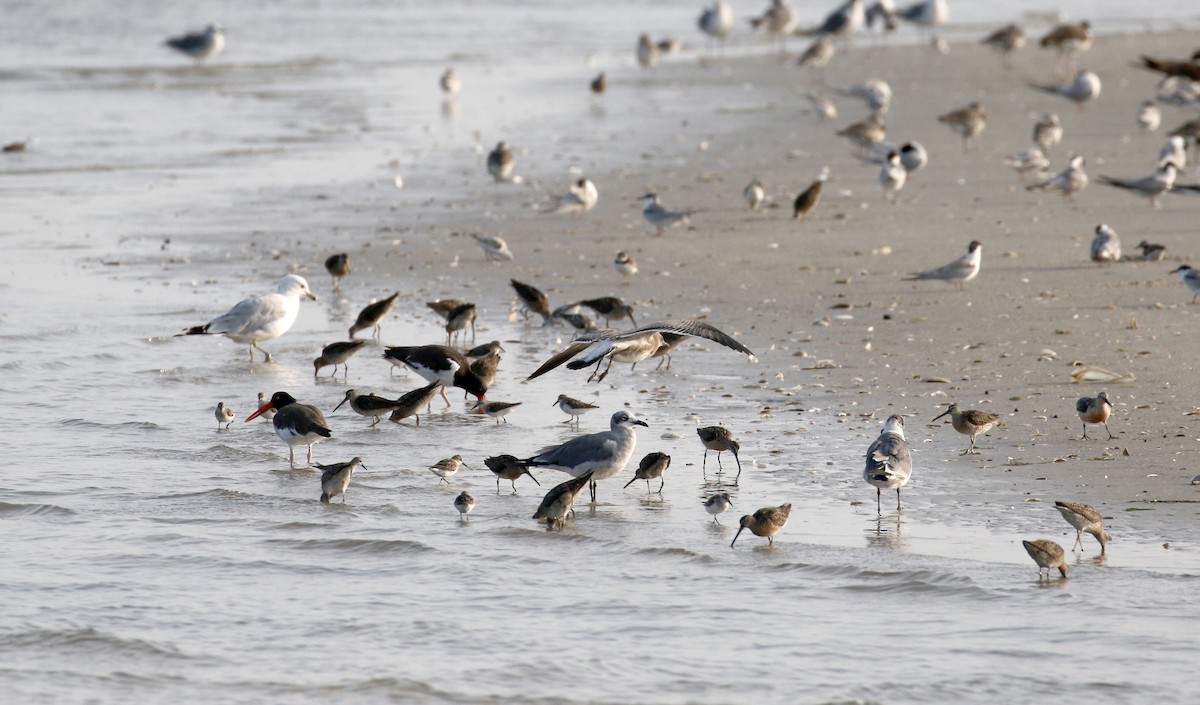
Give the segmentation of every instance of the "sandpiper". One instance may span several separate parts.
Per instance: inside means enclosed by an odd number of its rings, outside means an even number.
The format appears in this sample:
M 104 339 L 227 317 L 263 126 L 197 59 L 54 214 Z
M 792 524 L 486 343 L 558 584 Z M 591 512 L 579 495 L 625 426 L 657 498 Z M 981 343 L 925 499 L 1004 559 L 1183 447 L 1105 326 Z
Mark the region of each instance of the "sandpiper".
M 599 408 L 598 406 L 570 397 L 564 394 L 559 394 L 557 400 L 553 405 L 557 407 L 569 416 L 566 423 L 578 426 L 580 416 Z
M 514 495 L 516 492 L 515 481 L 524 475 L 528 475 L 540 487 L 540 482 L 530 473 L 529 468 L 513 455 L 501 455 L 484 459 L 485 464 L 491 472 L 496 475 L 497 494 L 499 494 L 501 479 L 509 480 L 512 484 Z
M 616 270 L 623 278 L 627 279 L 637 274 L 639 270 L 636 260 L 633 256 L 624 251 L 619 251 L 614 260 L 614 266 Z
M 672 211 L 665 208 L 662 204 L 657 194 L 648 193 L 643 196 L 643 216 L 646 221 L 656 228 L 656 236 L 662 236 L 666 228 L 675 226 L 679 224 L 688 222 L 690 216 L 698 212 L 694 210 L 682 211 Z
M 548 298 L 542 291 L 535 287 L 511 278 L 510 283 L 521 302 L 521 311 L 527 321 L 531 312 L 540 315 L 544 323 L 552 316 Z
M 426 302 L 426 306 L 446 321 L 449 317 L 450 313 L 468 302 L 458 299 L 437 299 L 432 301 Z
M 846 138 L 858 146 L 861 151 L 869 152 L 877 145 L 883 142 L 886 138 L 886 125 L 882 118 L 871 117 L 865 120 L 852 124 L 836 132 L 837 136 Z
M 275 292 L 258 295 L 242 300 L 227 312 L 205 324 L 188 328 L 176 336 L 205 335 L 224 335 L 235 342 L 248 345 L 251 363 L 256 349 L 263 353 L 265 362 L 272 362 L 271 353 L 257 346 L 259 342 L 275 339 L 285 333 L 293 326 L 299 311 L 299 301 L 301 296 L 317 300 L 303 277 L 290 274 L 280 279 Z
M 777 41 L 781 53 L 786 52 L 786 40 L 795 30 L 798 22 L 796 14 L 792 7 L 782 0 L 771 0 L 771 5 L 762 15 L 748 19 L 751 26 L 756 29 L 762 28 L 767 32 L 768 36 Z
M 1039 582 L 1042 577 L 1042 570 L 1046 571 L 1046 578 L 1049 579 L 1049 569 L 1057 568 L 1063 578 L 1067 577 L 1069 569 L 1064 557 L 1064 552 L 1060 545 L 1048 539 L 1039 540 L 1023 540 L 1022 543 L 1029 555 L 1039 565 Z
M 451 345 L 452 341 L 469 326 L 471 330 L 471 342 L 475 342 L 476 305 L 472 303 L 464 303 L 448 313 L 446 320 L 445 328 L 447 335 L 447 346 Z
M 349 337 L 353 339 L 357 332 L 368 329 L 373 329 L 373 337 L 378 338 L 381 333 L 381 323 L 392 310 L 399 296 L 398 292 L 386 298 L 370 303 L 362 309 L 353 325 L 349 328 Z
M 505 351 L 499 340 L 494 340 L 487 343 L 482 344 L 467 350 L 463 353 L 468 359 L 476 360 L 498 354 Z
M 1200 297 L 1200 270 L 1193 269 L 1190 265 L 1184 264 L 1169 273 L 1175 274 L 1179 274 L 1180 278 L 1184 285 L 1188 287 L 1194 295 L 1191 304 L 1197 304 L 1197 297 Z
M 609 325 L 610 321 L 618 321 L 628 318 L 633 326 L 637 326 L 633 313 L 633 306 L 614 296 L 607 296 L 594 299 L 582 300 L 577 304 L 591 309 L 605 319 L 605 326 Z
M 993 32 L 983 39 L 981 43 L 991 47 L 1001 54 L 1003 63 L 1006 68 L 1011 66 L 1010 58 L 1012 53 L 1023 48 L 1026 43 L 1026 36 L 1022 28 L 1015 24 L 1009 24 Z
M 894 205 L 897 201 L 898 192 L 902 189 L 907 179 L 907 171 L 900 162 L 900 156 L 898 152 L 892 151 L 888 153 L 879 175 L 879 179 L 885 198 Z
M 773 538 L 787 523 L 792 505 L 788 503 L 775 507 L 768 507 L 759 509 L 752 515 L 741 516 L 739 529 L 731 543 L 732 548 L 743 529 L 750 529 L 754 535 L 768 538 L 769 545 L 773 545 Z
M 937 118 L 939 122 L 945 124 L 962 137 L 964 152 L 968 150 L 969 141 L 979 135 L 985 130 L 987 121 L 987 114 L 979 102 L 973 102 L 966 107 L 945 113 Z
M 313 361 L 314 369 L 314 377 L 318 376 L 319 370 L 326 366 L 333 366 L 333 372 L 331 378 L 336 376 L 337 369 L 339 365 L 343 366 L 346 378 L 348 378 L 348 359 L 356 353 L 366 344 L 366 340 L 353 340 L 344 342 L 337 342 L 324 346 L 320 356 Z
M 1178 170 L 1174 163 L 1167 162 L 1160 165 L 1154 174 L 1136 179 L 1118 179 L 1102 175 L 1098 177 L 1100 183 L 1136 192 L 1147 197 L 1154 208 L 1159 205 L 1158 199 L 1162 195 L 1170 191 L 1174 186 Z
M 460 521 L 466 521 L 468 515 L 474 508 L 476 503 L 474 498 L 464 490 L 455 499 L 453 505 L 460 515 Z
M 406 393 L 396 400 L 396 404 L 389 418 L 391 422 L 398 423 L 411 416 L 416 418 L 416 426 L 420 425 L 419 411 L 423 407 L 430 408 L 432 400 L 442 388 L 441 382 L 435 381 L 425 386 Z
M 1151 243 L 1143 239 L 1137 246 L 1142 252 L 1142 257 L 1143 261 L 1161 261 L 1165 255 L 1166 248 L 1163 244 Z
M 1110 439 L 1116 438 L 1108 428 L 1107 423 L 1112 411 L 1112 406 L 1109 400 L 1107 393 L 1102 391 L 1095 398 L 1087 397 L 1079 398 L 1076 402 L 1076 409 L 1083 424 L 1083 435 L 1081 439 L 1087 439 L 1087 424 L 1103 424 Z
M 801 55 L 796 64 L 800 66 L 808 66 L 817 69 L 827 66 L 834 57 L 836 52 L 834 41 L 830 35 L 822 35 L 815 40 Z
M 196 33 L 190 33 L 165 40 L 163 44 L 184 54 L 200 63 L 217 55 L 223 51 L 226 42 L 223 29 L 217 25 L 208 25 L 203 31 Z
M 438 461 L 429 467 L 432 473 L 440 478 L 440 482 L 444 482 L 449 485 L 449 478 L 456 474 L 461 466 L 470 467 L 458 453 L 452 456 Z
M 711 495 L 702 503 L 706 510 L 713 518 L 713 523 L 720 524 L 718 515 L 727 511 L 730 506 L 732 506 L 732 502 L 728 492 L 721 491 Z
M 1040 148 L 1043 152 L 1047 152 L 1061 141 L 1064 131 L 1058 115 L 1051 113 L 1046 113 L 1034 126 L 1032 139 Z
M 603 94 L 607 89 L 607 81 L 605 73 L 601 72 L 590 82 L 589 86 L 592 93 L 596 95 Z
M 1039 43 L 1042 48 L 1054 48 L 1057 53 L 1055 64 L 1055 75 L 1062 75 L 1074 70 L 1076 56 L 1088 50 L 1094 41 L 1089 22 L 1083 21 L 1076 24 L 1060 24 L 1042 37 Z
M 1074 194 L 1078 193 L 1085 189 L 1089 182 L 1084 166 L 1085 161 L 1083 155 L 1076 155 L 1071 158 L 1067 167 L 1053 176 L 1040 182 L 1026 186 L 1027 190 L 1061 191 L 1066 201 L 1073 201 Z
M 496 421 L 496 425 L 500 425 L 501 421 L 507 423 L 506 417 L 515 407 L 520 406 L 523 402 L 513 402 L 489 401 L 479 400 L 472 408 L 476 413 L 485 414 Z
M 904 436 L 903 429 L 904 425 L 903 416 L 893 415 L 888 418 L 880 435 L 869 447 L 866 454 L 863 476 L 867 483 L 877 488 L 877 514 L 881 514 L 881 489 L 895 489 L 897 496 L 897 510 L 901 510 L 900 497 L 900 489 L 910 480 L 912 472 L 912 460 L 910 447 Z
M 546 523 L 548 530 L 561 529 L 568 514 L 574 514 L 573 505 L 584 486 L 591 481 L 593 473 L 589 471 L 575 478 L 566 481 L 552 488 L 545 496 L 532 518 Z
M 809 186 L 795 198 L 793 205 L 793 219 L 805 220 L 813 212 L 819 203 L 824 183 L 828 177 L 828 169 L 825 169 Z
M 657 67 L 661 61 L 661 52 L 658 46 L 653 42 L 648 34 L 643 33 L 639 35 L 636 47 L 636 56 L 638 64 L 644 69 L 652 69 Z
M 911 275 L 905 278 L 904 281 L 927 280 L 942 280 L 952 284 L 960 291 L 965 290 L 965 283 L 975 277 L 979 272 L 981 264 L 981 242 L 974 240 L 968 245 L 968 253 L 957 259 L 939 268 Z
M 214 412 L 217 423 L 218 430 L 221 430 L 222 424 L 224 424 L 224 430 L 228 430 L 236 417 L 236 413 L 222 402 L 218 402 Z
M 734 439 L 732 433 L 727 429 L 721 426 L 699 427 L 697 433 L 705 449 L 702 465 L 702 472 L 706 473 L 706 467 L 707 453 L 711 450 L 716 451 L 719 469 L 718 473 L 723 472 L 721 465 L 721 452 L 730 451 L 735 458 L 738 468 L 738 478 L 740 478 L 741 469 L 739 456 L 740 448 L 740 443 Z
M 1082 550 L 1081 533 L 1086 532 L 1094 536 L 1101 546 L 1101 555 L 1105 554 L 1107 541 L 1111 538 L 1104 529 L 1102 522 L 1103 518 L 1101 513 L 1091 506 L 1080 503 L 1056 501 L 1055 506 L 1064 518 L 1077 532 L 1077 539 L 1075 545 Z
M 622 410 L 614 413 L 610 420 L 610 430 L 576 437 L 560 445 L 546 448 L 530 458 L 520 461 L 527 466 L 537 466 L 560 470 L 577 477 L 585 474 L 591 478 L 591 501 L 596 502 L 596 482 L 614 476 L 622 471 L 633 453 L 637 442 L 635 426 L 649 427 L 647 423 Z
M 947 415 L 951 415 L 951 422 L 954 429 L 961 434 L 970 436 L 970 446 L 963 451 L 963 455 L 977 453 L 975 442 L 977 436 L 988 432 L 999 423 L 1000 419 L 997 415 L 977 410 L 961 410 L 956 403 L 951 403 L 943 413 L 933 418 L 931 423 Z
M 470 363 L 462 353 L 447 346 L 427 345 L 425 346 L 396 346 L 386 348 L 383 357 L 396 366 L 404 365 L 415 372 L 429 382 L 438 382 L 442 385 L 458 387 L 480 399 L 484 398 L 487 388 L 479 377 L 469 369 Z M 448 408 L 450 404 L 443 387 L 441 394 Z
M 351 273 L 351 264 L 347 253 L 340 253 L 332 255 L 325 260 L 324 265 L 327 271 L 331 276 L 333 280 L 333 290 L 336 291 L 340 289 L 340 280 Z
M 1136 119 L 1137 123 L 1143 131 L 1150 132 L 1156 131 L 1161 124 L 1161 111 L 1154 100 L 1147 100 L 1140 104 Z M 1200 70 L 1200 64 L 1196 67 Z
M 1122 253 L 1120 240 L 1116 232 L 1106 224 L 1096 226 L 1095 235 L 1091 244 L 1090 253 L 1091 260 L 1096 262 L 1107 263 L 1119 261 Z
M 1074 102 L 1079 109 L 1083 108 L 1085 104 L 1097 98 L 1101 92 L 1101 81 L 1095 73 L 1088 71 L 1079 71 L 1073 81 L 1068 84 L 1048 84 L 1030 83 L 1030 87 L 1044 92 L 1061 96 Z
M 447 97 L 451 97 L 457 95 L 461 89 L 461 80 L 454 69 L 451 67 L 445 70 L 440 77 L 439 81 L 439 85 L 443 93 Z
M 269 397 L 263 392 L 258 392 L 257 397 L 257 408 L 260 408 L 266 405 L 269 401 Z M 265 421 L 272 421 L 276 413 L 274 409 L 270 408 L 259 416 Z
M 307 463 L 312 464 L 312 445 L 332 435 L 324 416 L 319 409 L 313 406 L 299 403 L 288 393 L 280 391 L 273 394 L 269 401 L 244 420 L 248 422 L 272 409 L 277 411 L 272 421 L 277 434 L 289 447 L 289 462 L 291 467 L 295 468 L 295 446 L 300 445 L 307 446 Z
M 345 503 L 345 493 L 350 483 L 351 477 L 356 468 L 367 469 L 363 466 L 361 457 L 356 456 L 351 461 L 324 465 L 318 464 L 314 467 L 322 472 L 321 479 L 322 493 L 320 497 L 320 502 L 328 504 L 332 498 L 338 495 L 342 495 L 342 503 Z
M 488 261 L 498 262 L 503 261 L 510 261 L 514 259 L 514 255 L 503 238 L 496 236 L 487 236 L 473 232 L 472 236 L 484 251 L 485 257 Z
M 749 183 L 743 191 L 743 196 L 752 211 L 757 210 L 765 201 L 766 196 L 763 183 L 757 178 Z
M 363 417 L 372 418 L 371 428 L 375 427 L 380 421 L 383 415 L 388 414 L 396 409 L 400 404 L 399 400 L 391 400 L 372 394 L 363 394 L 351 388 L 346 392 L 342 401 L 333 409 L 333 414 L 349 401 L 351 410 Z
M 510 179 L 515 167 L 515 157 L 512 151 L 504 141 L 500 141 L 487 157 L 487 170 L 497 183 Z
M 497 351 L 472 361 L 469 366 L 469 370 L 476 375 L 484 386 L 490 388 L 495 378 L 501 358 L 498 352 Z M 468 393 L 464 391 L 464 399 Z
M 671 457 L 663 452 L 652 452 L 643 457 L 634 476 L 624 487 L 626 488 L 636 480 L 645 480 L 647 484 L 647 491 L 651 492 L 650 479 L 660 478 L 660 489 L 657 493 L 661 494 L 665 483 L 664 473 L 670 467 Z

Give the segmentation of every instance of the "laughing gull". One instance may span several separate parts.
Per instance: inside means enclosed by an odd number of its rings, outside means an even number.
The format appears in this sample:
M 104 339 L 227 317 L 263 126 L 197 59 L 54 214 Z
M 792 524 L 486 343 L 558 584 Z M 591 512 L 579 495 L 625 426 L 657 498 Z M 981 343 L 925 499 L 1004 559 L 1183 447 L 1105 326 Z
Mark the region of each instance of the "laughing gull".
M 221 53 L 225 46 L 225 37 L 223 29 L 217 25 L 208 25 L 202 32 L 191 33 L 165 40 L 163 44 L 180 52 L 200 63 Z
M 1069 569 L 1064 557 L 1064 552 L 1061 546 L 1049 539 L 1041 539 L 1039 540 L 1023 540 L 1022 543 L 1027 552 L 1039 567 L 1039 582 L 1042 578 L 1042 570 L 1046 571 L 1045 578 L 1049 580 L 1050 569 L 1057 568 L 1063 578 L 1067 578 Z
M 743 529 L 750 529 L 754 535 L 768 538 L 769 545 L 773 545 L 773 537 L 787 524 L 792 504 L 788 503 L 775 507 L 768 507 L 759 509 L 752 515 L 745 515 L 740 518 L 739 529 L 730 545 L 732 549 Z
M 366 344 L 366 340 L 351 340 L 353 341 L 337 342 L 324 346 L 320 356 L 313 361 L 314 369 L 314 377 L 318 376 L 319 370 L 326 366 L 333 366 L 333 372 L 331 378 L 336 376 L 337 366 L 343 366 L 346 378 L 348 378 L 348 360 Z
M 877 514 L 881 514 L 881 489 L 895 489 L 897 496 L 897 510 L 901 509 L 900 500 L 900 488 L 910 481 L 912 470 L 912 461 L 911 450 L 903 434 L 904 421 L 901 415 L 892 415 L 888 419 L 880 435 L 869 447 L 866 453 L 863 477 L 867 483 L 877 488 Z
M 961 410 L 956 403 L 951 403 L 945 411 L 932 419 L 931 423 L 945 416 L 950 415 L 953 429 L 961 434 L 970 436 L 970 445 L 962 454 L 969 454 L 976 453 L 975 441 L 977 436 L 986 433 L 999 423 L 999 417 L 994 414 L 977 410 Z
M 1095 397 L 1084 397 L 1076 400 L 1076 410 L 1083 424 L 1083 434 L 1080 440 L 1087 439 L 1087 424 L 1103 424 L 1110 440 L 1116 438 L 1111 432 L 1107 425 L 1112 409 L 1107 393 L 1102 391 Z
M 550 358 L 525 380 L 532 380 L 566 363 L 569 369 L 583 369 L 595 363 L 597 368 L 589 379 L 603 380 L 613 362 L 629 362 L 634 363 L 651 358 L 666 344 L 663 333 L 685 336 L 701 337 L 747 355 L 752 361 L 756 359 L 752 351 L 735 339 L 709 324 L 693 319 L 662 321 L 625 332 L 608 329 L 583 334 L 565 349 Z M 608 367 L 597 376 L 600 364 L 607 357 L 609 361 Z
M 289 464 L 295 468 L 295 446 L 300 445 L 307 446 L 307 463 L 312 464 L 312 445 L 333 435 L 321 411 L 313 406 L 299 403 L 288 393 L 280 391 L 273 394 L 269 401 L 244 420 L 248 422 L 272 409 L 277 410 L 272 422 L 277 434 L 289 447 Z
M 965 290 L 965 282 L 971 280 L 978 274 L 981 264 L 981 242 L 974 240 L 969 244 L 968 253 L 950 263 L 939 268 L 911 275 L 903 279 L 907 281 L 928 280 L 942 280 L 952 284 L 960 291 Z
M 535 455 L 520 462 L 527 467 L 534 466 L 560 470 L 576 477 L 586 476 L 590 478 L 592 503 L 596 498 L 596 482 L 615 476 L 623 470 L 634 451 L 637 440 L 634 426 L 648 427 L 647 423 L 622 410 L 613 414 L 610 421 L 610 430 L 576 437 L 560 445 L 544 448 Z
M 258 342 L 274 339 L 286 333 L 293 325 L 298 314 L 300 297 L 304 296 L 315 301 L 317 297 L 311 292 L 305 279 L 297 275 L 289 274 L 280 280 L 274 293 L 263 294 L 244 299 L 224 314 L 203 325 L 194 326 L 177 335 L 208 335 L 221 334 L 238 343 L 249 344 L 250 359 L 253 363 L 255 348 L 263 353 L 266 362 L 272 362 L 271 354 L 258 346 Z
M 378 338 L 381 333 L 381 322 L 392 310 L 399 296 L 399 291 L 391 296 L 367 305 L 362 309 L 353 325 L 349 328 L 349 337 L 354 338 L 357 332 L 370 328 L 374 329 L 373 337 Z
M 342 503 L 345 503 L 345 494 L 350 483 L 351 477 L 356 468 L 366 469 L 362 464 L 362 458 L 357 456 L 350 461 L 324 465 L 318 464 L 314 467 L 322 472 L 321 479 L 322 493 L 320 497 L 320 502 L 328 504 L 332 498 L 338 495 L 342 495 Z
M 1081 533 L 1086 532 L 1094 536 L 1101 546 L 1101 555 L 1105 554 L 1107 541 L 1111 538 L 1103 528 L 1103 516 L 1098 510 L 1086 504 L 1071 502 L 1056 501 L 1055 506 L 1064 518 L 1077 532 L 1077 540 L 1075 544 L 1082 550 Z

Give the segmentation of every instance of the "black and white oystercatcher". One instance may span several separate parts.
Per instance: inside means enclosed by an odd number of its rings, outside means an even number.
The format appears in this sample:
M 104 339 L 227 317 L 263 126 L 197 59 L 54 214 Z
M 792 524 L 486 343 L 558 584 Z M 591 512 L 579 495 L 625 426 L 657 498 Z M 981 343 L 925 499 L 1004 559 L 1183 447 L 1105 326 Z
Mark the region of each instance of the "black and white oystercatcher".
M 289 464 L 295 468 L 295 446 L 300 445 L 308 446 L 307 462 L 312 465 L 312 445 L 332 435 L 325 418 L 320 410 L 313 406 L 299 403 L 288 393 L 280 391 L 273 394 L 270 400 L 244 420 L 248 422 L 272 409 L 276 410 L 273 422 L 277 434 L 289 447 Z

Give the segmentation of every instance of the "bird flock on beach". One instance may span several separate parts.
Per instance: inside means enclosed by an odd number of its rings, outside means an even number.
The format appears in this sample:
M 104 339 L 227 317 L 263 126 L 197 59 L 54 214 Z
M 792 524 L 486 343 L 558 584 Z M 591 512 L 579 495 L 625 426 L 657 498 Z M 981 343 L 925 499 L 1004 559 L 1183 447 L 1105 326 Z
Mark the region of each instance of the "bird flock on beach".
M 502 426 L 521 403 L 487 398 L 505 351 L 499 340 L 475 346 L 476 304 L 465 300 L 432 300 L 427 306 L 444 325 L 446 339 L 402 346 L 382 346 L 383 329 L 398 304 L 400 293 L 366 304 L 343 340 L 324 346 L 313 361 L 314 377 L 330 369 L 348 381 L 348 364 L 358 353 L 375 349 L 390 366 L 415 373 L 427 383 L 395 399 L 349 388 L 330 414 L 344 407 L 374 426 L 428 415 L 438 395 L 449 409 L 448 387 L 474 397 L 467 413 L 486 415 Z M 587 382 L 605 381 L 615 365 L 654 361 L 670 369 L 672 354 L 688 339 L 706 341 L 755 360 L 750 347 L 705 319 L 673 319 L 638 325 L 634 304 L 611 295 L 553 305 L 535 283 L 510 279 L 517 310 L 527 327 L 564 327 L 573 337 L 522 378 L 529 382 L 564 366 L 571 371 L 589 370 Z M 532 518 L 558 530 L 574 517 L 573 506 L 586 488 L 593 503 L 600 482 L 626 473 L 625 487 L 645 480 L 648 492 L 662 492 L 672 457 L 656 450 L 643 456 L 630 476 L 626 470 L 637 448 L 637 428 L 651 425 L 625 408 L 610 413 L 607 430 L 576 435 L 562 443 L 538 449 L 519 449 L 483 459 L 482 465 L 517 492 L 517 481 L 556 469 L 570 478 L 550 488 Z M 747 19 L 750 31 L 761 33 L 786 60 L 791 39 L 806 41 L 795 64 L 818 75 L 864 31 L 886 36 L 911 23 L 936 53 L 952 50 L 940 33 L 951 17 L 947 0 L 923 0 L 901 7 L 891 0 L 842 2 L 818 22 L 803 26 L 798 12 L 784 0 L 772 0 L 764 11 Z M 807 96 L 819 120 L 833 122 L 839 118 L 833 96 L 865 107 L 865 117 L 828 132 L 829 140 L 846 139 L 861 163 L 878 170 L 883 199 L 896 208 L 904 208 L 904 188 L 930 162 L 927 148 L 912 140 L 889 142 L 887 114 L 897 96 L 885 81 L 867 76 L 861 83 Z M 260 345 L 284 335 L 295 322 L 302 299 L 318 299 L 302 276 L 288 273 L 271 292 L 249 297 L 208 322 L 186 328 L 180 336 L 221 335 L 248 347 L 250 360 L 274 361 Z M 312 465 L 313 446 L 335 434 L 321 409 L 278 390 L 269 396 L 260 392 L 257 409 L 244 420 L 266 417 L 288 448 L 292 467 L 302 447 L 308 464 L 321 472 L 319 501 L 345 500 L 354 472 L 366 469 L 363 458 Z M 1031 127 L 1032 145 L 1005 158 L 1026 191 L 1058 192 L 1069 203 L 1090 185 L 1084 154 L 1052 155 L 1071 122 L 1049 111 Z M 1082 65 L 1093 42 L 1092 25 L 1085 21 L 1055 25 L 1035 43 L 1053 56 L 1053 80 L 1029 83 L 1027 90 L 1073 103 L 1072 111 L 1088 110 L 1102 95 L 1102 78 Z M 1148 175 L 1096 178 L 1095 182 L 1142 197 L 1154 208 L 1170 193 L 1200 195 L 1200 185 L 1178 183 L 1200 138 L 1200 118 L 1171 130 Z M 1160 106 L 1200 109 L 1200 53 L 1185 59 L 1139 56 L 1135 65 L 1159 76 L 1156 97 L 1129 108 L 1131 118 L 1144 133 L 1157 132 L 1164 121 Z M 862 479 L 876 489 L 877 514 L 884 514 L 884 490 L 896 491 L 896 511 L 915 469 L 902 414 L 891 415 L 865 452 Z M 729 428 L 721 425 L 697 428 L 704 477 L 711 451 L 721 479 L 701 504 L 715 523 L 733 503 L 722 482 L 738 484 L 742 479 L 741 446 Z M 960 138 L 954 149 L 972 152 L 987 129 L 989 115 L 981 100 L 928 116 Z M 731 4 L 720 0 L 702 9 L 696 25 L 707 43 L 701 61 L 712 62 L 740 25 Z M 961 291 L 980 274 L 983 243 L 974 238 L 959 259 L 907 277 L 908 282 L 941 281 Z M 654 238 L 703 218 L 704 210 L 669 204 L 649 189 L 641 199 L 643 218 Z M 540 210 L 547 215 L 583 218 L 599 203 L 600 191 L 591 179 L 579 176 Z M 1000 416 L 950 403 L 932 422 L 946 417 L 954 430 L 970 439 L 962 454 L 976 454 L 978 439 L 1004 423 Z M 1104 555 L 1109 538 L 1100 511 L 1080 502 L 1058 501 L 1054 506 L 1077 533 L 1074 549 L 1083 550 L 1082 533 L 1094 535 Z M 201 64 L 212 61 L 227 47 L 223 28 L 213 25 L 200 32 L 167 40 L 165 44 Z M 742 515 L 731 548 L 745 529 L 771 543 L 787 523 L 793 505 L 785 502 Z M 649 73 L 659 71 L 684 47 L 681 40 L 643 33 L 634 44 L 636 64 Z M 498 185 L 517 183 L 517 149 L 500 139 L 485 158 L 486 176 Z M 1108 423 L 1114 407 L 1105 391 L 1075 403 L 1084 438 L 1098 425 L 1113 439 Z M 983 36 L 979 43 L 999 53 L 1004 68 L 1027 43 L 1024 28 L 1012 23 Z M 826 166 L 792 199 L 792 219 L 815 219 L 830 172 Z M 1022 541 L 1041 573 L 1057 569 L 1064 579 L 1069 571 L 1063 548 L 1049 539 Z M 1108 224 L 1097 224 L 1089 257 L 1108 264 L 1123 259 L 1119 235 Z M 600 406 L 559 393 L 544 400 L 564 413 L 571 429 Z M 484 259 L 500 266 L 516 257 L 503 237 L 473 233 Z M 460 468 L 483 472 L 458 454 L 427 466 L 438 483 L 449 483 Z M 353 274 L 349 253 L 331 253 L 324 262 L 334 292 Z M 773 201 L 767 185 L 755 177 L 740 194 L 751 211 L 760 211 Z M 453 101 L 469 87 L 453 67 L 436 77 L 444 100 Z M 623 282 L 639 275 L 638 264 L 628 249 L 617 253 L 612 266 Z M 595 97 L 614 89 L 625 77 L 601 72 L 587 84 Z M 1174 270 L 1196 299 L 1200 296 L 1200 272 L 1185 264 Z M 219 431 L 229 431 L 238 416 L 223 401 L 214 408 Z M 476 508 L 477 500 L 464 491 L 452 503 L 462 522 Z M 1144 261 L 1161 261 L 1166 247 L 1143 240 L 1137 247 Z M 725 475 L 726 452 L 735 465 Z

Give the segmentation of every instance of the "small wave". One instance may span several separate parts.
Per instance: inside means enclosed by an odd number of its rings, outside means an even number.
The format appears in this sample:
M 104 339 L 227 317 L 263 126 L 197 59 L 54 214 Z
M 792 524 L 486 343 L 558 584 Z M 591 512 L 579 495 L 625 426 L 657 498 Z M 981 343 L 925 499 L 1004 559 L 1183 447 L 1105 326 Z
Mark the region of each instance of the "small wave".
M 155 423 L 147 421 L 129 421 L 112 424 L 108 423 L 101 423 L 90 419 L 74 418 L 61 420 L 58 424 L 74 428 L 117 430 L 154 431 L 163 430 L 162 427 Z
M 127 656 L 151 656 L 183 659 L 187 657 L 173 647 L 141 639 L 127 639 L 92 628 L 62 629 L 32 629 L 4 634 L 0 642 L 0 651 L 25 652 L 32 650 L 45 650 L 58 656 L 68 652 L 76 654 L 92 654 L 110 657 L 116 654 Z
M 269 539 L 267 543 L 308 551 L 348 553 L 367 555 L 410 555 L 435 550 L 419 542 L 403 540 L 379 540 L 342 538 L 344 539 Z
M 12 517 L 19 516 L 55 516 L 59 517 L 72 516 L 76 514 L 73 510 L 60 506 L 48 504 L 17 504 L 0 502 L 0 516 Z

